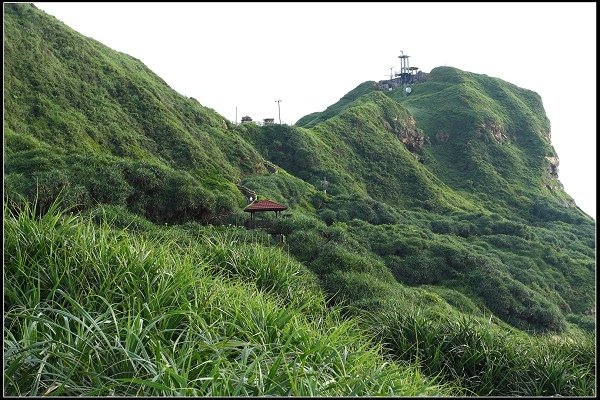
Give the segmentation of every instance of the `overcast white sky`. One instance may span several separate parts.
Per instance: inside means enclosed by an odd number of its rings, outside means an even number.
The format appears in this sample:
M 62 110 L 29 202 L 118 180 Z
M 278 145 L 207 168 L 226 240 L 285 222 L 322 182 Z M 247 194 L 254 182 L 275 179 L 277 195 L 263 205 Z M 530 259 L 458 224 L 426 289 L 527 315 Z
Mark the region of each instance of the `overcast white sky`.
M 281 122 L 292 124 L 306 114 L 325 109 L 363 81 L 384 79 L 392 66 L 399 68 L 400 49 L 410 56 L 410 64 L 426 72 L 443 65 L 500 78 L 540 94 L 552 126 L 552 142 L 560 158 L 559 177 L 566 190 L 583 210 L 595 218 L 596 212 L 596 3 L 35 3 L 37 7 L 54 16 L 77 31 L 110 47 L 138 58 L 179 93 L 195 99 L 233 121 L 247 114 L 255 120 L 278 117 L 277 99 L 281 99 Z

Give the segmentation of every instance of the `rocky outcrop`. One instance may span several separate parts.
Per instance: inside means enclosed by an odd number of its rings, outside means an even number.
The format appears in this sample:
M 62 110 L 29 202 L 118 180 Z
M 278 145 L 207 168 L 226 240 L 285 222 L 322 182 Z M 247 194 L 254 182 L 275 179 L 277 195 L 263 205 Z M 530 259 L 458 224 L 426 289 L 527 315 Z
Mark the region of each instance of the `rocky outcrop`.
M 424 141 L 424 135 L 419 132 L 415 130 L 409 129 L 403 129 L 405 130 L 400 130 L 396 132 L 397 135 L 401 142 L 404 143 L 408 150 L 414 153 L 419 153 L 423 147 Z
M 548 167 L 548 171 L 551 177 L 557 179 L 558 179 L 558 174 L 559 158 L 556 156 L 546 156 L 545 159 L 549 162 Z
M 266 160 L 264 160 L 263 163 L 267 170 L 270 174 L 273 174 L 277 173 L 278 170 L 276 166 L 272 163 Z
M 407 120 L 400 117 L 394 117 L 391 122 L 384 122 L 385 128 L 390 132 L 396 135 L 401 142 L 405 145 L 407 149 L 413 153 L 420 153 L 421 150 L 424 144 L 425 138 L 423 134 L 416 126 L 416 122 L 411 115 Z
M 583 313 L 585 314 L 583 315 L 592 316 L 595 318 L 596 314 L 595 313 L 595 307 L 594 307 L 589 310 Z
M 491 122 L 487 122 L 478 125 L 476 132 L 477 136 L 487 135 L 495 141 L 499 143 L 505 141 L 509 139 L 509 137 L 505 129 L 501 125 Z

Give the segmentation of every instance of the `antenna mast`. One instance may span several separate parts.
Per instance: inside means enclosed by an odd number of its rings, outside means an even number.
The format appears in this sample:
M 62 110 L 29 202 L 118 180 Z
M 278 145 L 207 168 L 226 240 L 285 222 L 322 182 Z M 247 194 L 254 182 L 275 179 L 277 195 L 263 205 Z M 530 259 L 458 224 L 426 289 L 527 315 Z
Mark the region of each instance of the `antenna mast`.
M 281 123 L 280 108 L 280 102 L 281 102 L 283 101 L 279 99 L 279 100 L 274 101 L 278 103 L 279 122 L 280 125 Z

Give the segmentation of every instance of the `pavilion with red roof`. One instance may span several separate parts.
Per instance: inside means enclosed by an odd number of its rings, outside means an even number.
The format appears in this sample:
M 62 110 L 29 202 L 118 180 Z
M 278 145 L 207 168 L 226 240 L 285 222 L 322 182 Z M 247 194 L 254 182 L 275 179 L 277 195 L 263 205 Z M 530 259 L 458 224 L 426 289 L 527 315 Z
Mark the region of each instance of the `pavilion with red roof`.
M 275 202 L 270 200 L 256 200 L 247 206 L 243 211 L 251 213 L 251 221 L 255 212 L 259 212 L 274 211 L 277 217 L 279 214 L 279 212 L 286 210 L 288 207 Z

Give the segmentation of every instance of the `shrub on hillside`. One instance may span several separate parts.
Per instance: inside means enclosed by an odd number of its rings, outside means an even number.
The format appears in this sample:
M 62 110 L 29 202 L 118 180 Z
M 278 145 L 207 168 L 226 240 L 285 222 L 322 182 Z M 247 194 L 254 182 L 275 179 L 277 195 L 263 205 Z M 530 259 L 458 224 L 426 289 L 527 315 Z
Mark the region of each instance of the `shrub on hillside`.
M 551 303 L 536 292 L 511 277 L 505 269 L 496 262 L 491 260 L 481 260 L 482 262 L 466 277 L 472 291 L 483 299 L 485 303 L 492 311 L 512 324 L 523 329 L 562 331 L 566 326 L 564 317 L 556 305 Z
M 401 258 L 396 256 L 391 255 L 384 258 L 385 264 L 392 272 L 395 278 L 400 282 L 410 285 L 433 284 L 439 284 L 446 280 L 457 277 L 457 272 L 449 266 L 444 257 L 431 257 L 424 255 L 409 256 Z
M 126 229 L 130 231 L 141 232 L 147 232 L 155 229 L 156 225 L 139 215 L 133 213 L 123 206 L 121 205 L 100 205 L 90 210 L 87 213 L 96 224 L 103 223 L 118 229 Z

